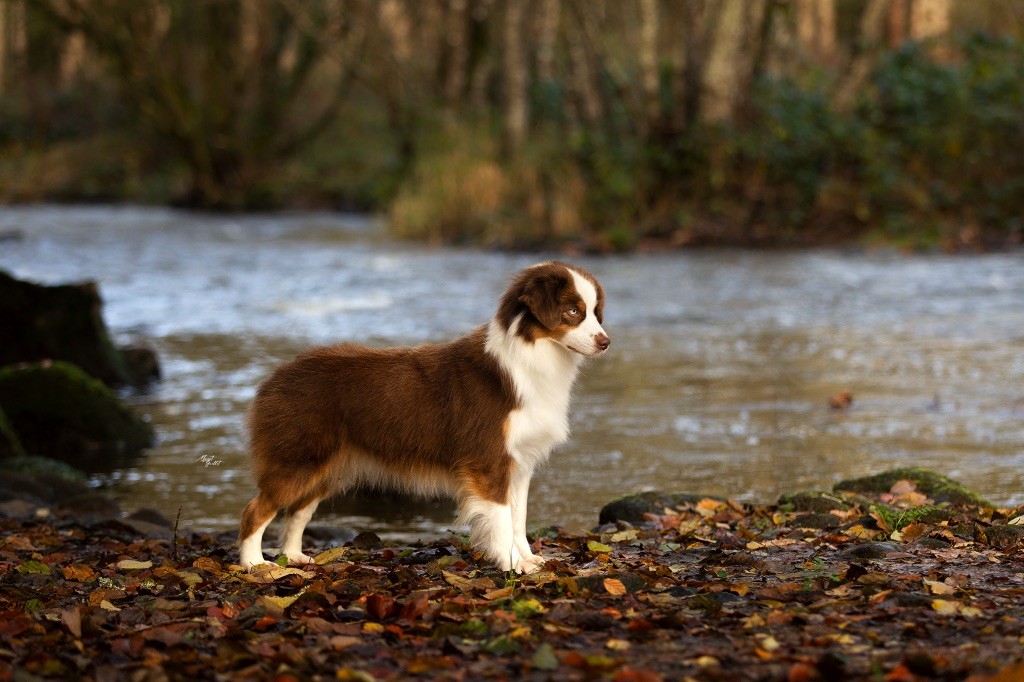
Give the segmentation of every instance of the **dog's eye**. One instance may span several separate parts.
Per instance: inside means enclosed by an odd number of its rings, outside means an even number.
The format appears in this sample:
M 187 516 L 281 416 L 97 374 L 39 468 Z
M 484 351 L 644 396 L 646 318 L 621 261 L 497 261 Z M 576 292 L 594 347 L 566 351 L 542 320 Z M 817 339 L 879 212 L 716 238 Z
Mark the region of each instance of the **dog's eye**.
M 575 316 L 579 315 L 579 309 L 575 307 L 571 308 L 568 312 L 568 314 L 572 316 Z

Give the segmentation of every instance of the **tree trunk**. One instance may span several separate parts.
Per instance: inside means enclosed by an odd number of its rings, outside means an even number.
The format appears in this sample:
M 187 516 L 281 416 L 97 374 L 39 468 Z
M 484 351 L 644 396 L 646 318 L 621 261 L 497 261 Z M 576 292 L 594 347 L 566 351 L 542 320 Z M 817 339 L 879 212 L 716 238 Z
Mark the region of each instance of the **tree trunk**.
M 506 5 L 504 40 L 505 119 L 506 141 L 509 152 L 515 154 L 520 150 L 526 135 L 528 121 L 527 100 L 527 78 L 522 37 L 523 18 L 526 0 L 507 0 Z
M 446 41 L 445 48 L 447 53 L 446 70 L 444 81 L 444 97 L 446 108 L 453 111 L 459 108 L 459 103 L 466 89 L 469 46 L 468 45 L 468 31 L 467 0 L 448 0 L 445 19 L 446 29 Z
M 556 46 L 560 17 L 560 0 L 542 0 L 540 12 L 537 59 L 537 72 L 538 80 L 545 82 L 555 81 L 555 62 Z
M 796 14 L 796 31 L 798 40 L 805 54 L 810 57 L 812 63 L 830 65 L 835 62 L 836 52 L 836 27 L 835 0 L 798 0 L 795 6 Z
M 712 39 L 703 78 L 703 100 L 701 110 L 701 118 L 708 123 L 723 123 L 732 119 L 741 95 L 743 53 L 744 47 L 746 12 L 746 0 L 721 0 L 721 11 L 713 28 Z
M 639 56 L 643 96 L 643 121 L 648 130 L 651 124 L 659 116 L 659 80 L 657 56 L 659 29 L 658 0 L 640 0 L 640 15 L 641 19 Z
M 909 27 L 910 38 L 914 40 L 922 40 L 943 35 L 948 32 L 950 24 L 950 0 L 913 0 L 910 10 Z
M 854 56 L 844 77 L 840 79 L 835 91 L 834 104 L 839 111 L 849 111 L 856 102 L 856 96 L 867 80 L 878 58 L 886 28 L 886 18 L 890 0 L 869 0 L 861 18 L 857 52 Z

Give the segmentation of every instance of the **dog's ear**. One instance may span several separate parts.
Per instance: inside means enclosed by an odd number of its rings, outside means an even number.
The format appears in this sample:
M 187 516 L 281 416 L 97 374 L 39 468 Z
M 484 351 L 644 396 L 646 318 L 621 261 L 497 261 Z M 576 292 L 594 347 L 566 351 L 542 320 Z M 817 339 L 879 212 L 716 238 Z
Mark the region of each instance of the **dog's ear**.
M 561 322 L 562 314 L 559 300 L 560 294 L 566 283 L 566 277 L 548 272 L 534 274 L 525 284 L 523 292 L 519 297 L 519 301 L 527 306 L 530 311 L 541 324 L 548 329 L 553 329 Z

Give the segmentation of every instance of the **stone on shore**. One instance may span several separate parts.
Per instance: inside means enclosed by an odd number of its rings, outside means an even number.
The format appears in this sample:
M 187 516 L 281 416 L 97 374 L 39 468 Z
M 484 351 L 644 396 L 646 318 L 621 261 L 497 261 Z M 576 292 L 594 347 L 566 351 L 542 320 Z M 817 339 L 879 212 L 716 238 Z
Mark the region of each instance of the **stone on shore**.
M 678 493 L 672 494 L 659 491 L 650 491 L 630 495 L 617 499 L 603 507 L 600 512 L 599 524 L 613 523 L 620 521 L 632 523 L 640 523 L 646 520 L 644 514 L 661 514 L 665 508 L 672 508 L 686 504 L 693 504 L 710 497 L 718 500 L 722 499 L 712 496 L 684 493 Z
M 153 443 L 153 432 L 149 425 L 138 417 L 106 386 L 71 364 L 63 362 L 43 362 L 0 368 L 0 403 L 25 451 L 31 454 L 60 460 L 85 471 L 107 470 L 131 460 Z
M 845 480 L 834 485 L 833 491 L 847 491 L 857 493 L 887 493 L 897 481 L 906 480 L 914 482 L 918 492 L 923 493 L 938 503 L 947 502 L 954 505 L 975 505 L 989 507 L 994 506 L 979 495 L 962 484 L 930 469 L 919 467 L 903 467 L 886 471 L 875 475 Z

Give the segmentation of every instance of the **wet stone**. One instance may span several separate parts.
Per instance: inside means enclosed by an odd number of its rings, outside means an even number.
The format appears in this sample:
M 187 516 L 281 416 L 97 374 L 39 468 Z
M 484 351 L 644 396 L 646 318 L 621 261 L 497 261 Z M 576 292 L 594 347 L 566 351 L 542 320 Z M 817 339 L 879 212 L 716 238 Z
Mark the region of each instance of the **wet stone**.
M 838 559 L 845 560 L 883 559 L 890 558 L 894 556 L 904 556 L 905 554 L 902 549 L 897 543 L 889 541 L 881 541 L 879 542 L 869 542 L 852 547 L 841 552 L 837 556 Z

